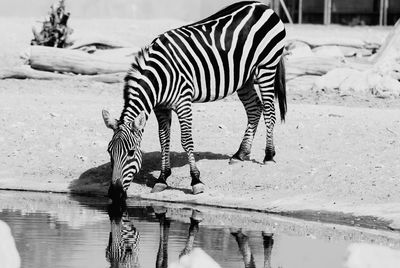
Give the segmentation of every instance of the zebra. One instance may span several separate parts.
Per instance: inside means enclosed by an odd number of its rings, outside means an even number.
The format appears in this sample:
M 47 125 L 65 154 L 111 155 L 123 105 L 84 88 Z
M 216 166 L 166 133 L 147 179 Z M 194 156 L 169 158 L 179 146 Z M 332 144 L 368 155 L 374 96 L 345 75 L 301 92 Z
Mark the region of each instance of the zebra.
M 170 158 L 170 131 L 172 111 L 176 112 L 181 127 L 181 143 L 188 156 L 193 194 L 204 193 L 205 186 L 200 179 L 200 172 L 196 165 L 192 135 L 192 104 L 219 100 L 236 92 L 246 111 L 248 121 L 244 136 L 238 150 L 231 158 L 231 163 L 248 159 L 251 151 L 252 143 L 262 112 L 266 126 L 266 144 L 264 162 L 274 161 L 275 151 L 273 140 L 273 130 L 276 120 L 275 113 L 274 98 L 278 98 L 281 121 L 284 121 L 287 108 L 284 63 L 282 58 L 286 33 L 284 25 L 276 13 L 266 5 L 256 1 L 246 1 L 233 4 L 203 20 L 168 31 L 160 35 L 138 53 L 125 78 L 124 91 L 124 107 L 119 120 L 111 118 L 108 111 L 103 110 L 102 114 L 106 126 L 115 132 L 108 148 L 113 169 L 109 192 L 111 199 L 126 197 L 126 192 L 134 176 L 140 169 L 142 161 L 140 146 L 143 130 L 150 113 L 154 110 L 159 128 L 159 138 L 161 146 L 161 172 L 151 192 L 160 192 L 167 188 L 167 178 L 171 175 Z

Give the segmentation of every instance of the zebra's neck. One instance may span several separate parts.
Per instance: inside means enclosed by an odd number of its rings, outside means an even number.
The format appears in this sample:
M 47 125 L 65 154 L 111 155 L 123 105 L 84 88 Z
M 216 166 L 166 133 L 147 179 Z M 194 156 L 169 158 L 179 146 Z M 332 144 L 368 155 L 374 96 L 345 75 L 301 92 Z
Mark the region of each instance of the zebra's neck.
M 132 64 L 131 68 L 125 78 L 124 93 L 124 108 L 121 115 L 120 122 L 123 123 L 130 123 L 143 111 L 146 113 L 146 120 L 156 104 L 157 96 L 160 86 L 154 76 L 152 69 L 148 65 L 149 59 L 148 48 L 145 48 L 137 55 L 135 60 Z
M 135 118 L 137 118 L 140 113 L 144 111 L 146 115 L 146 121 L 149 115 L 154 107 L 153 103 L 147 100 L 155 97 L 147 95 L 149 94 L 141 87 L 134 87 L 128 86 L 129 82 L 127 82 L 124 89 L 125 101 L 124 107 L 119 121 L 122 125 L 123 124 L 129 125 L 129 123 L 133 122 Z

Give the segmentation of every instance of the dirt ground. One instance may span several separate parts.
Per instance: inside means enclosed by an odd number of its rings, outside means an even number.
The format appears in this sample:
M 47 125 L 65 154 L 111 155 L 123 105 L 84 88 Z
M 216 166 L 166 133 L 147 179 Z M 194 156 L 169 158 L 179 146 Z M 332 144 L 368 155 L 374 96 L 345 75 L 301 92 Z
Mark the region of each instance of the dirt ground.
M 286 124 L 277 123 L 275 130 L 276 163 L 262 164 L 265 141 L 265 127 L 261 120 L 250 161 L 228 166 L 229 157 L 238 149 L 245 127 L 247 117 L 241 104 L 235 95 L 224 101 L 194 105 L 193 134 L 198 163 L 202 178 L 207 187 L 206 193 L 196 196 L 190 194 L 189 168 L 186 164 L 186 156 L 181 146 L 177 118 L 173 117 L 172 146 L 172 176 L 167 180 L 172 189 L 156 194 L 150 194 L 150 187 L 158 175 L 160 163 L 158 135 L 156 121 L 153 114 L 147 123 L 142 146 L 144 153 L 143 169 L 129 189 L 128 196 L 138 196 L 151 199 L 282 212 L 300 212 L 312 210 L 351 213 L 358 216 L 375 216 L 387 221 L 392 228 L 400 229 L 400 99 L 380 99 L 365 95 L 343 96 L 333 93 L 320 94 L 297 89 L 293 84 L 288 91 L 288 113 Z M 106 149 L 112 134 L 104 125 L 101 116 L 101 110 L 106 107 L 115 117 L 119 117 L 122 107 L 122 84 L 111 85 L 95 82 L 83 82 L 72 79 L 62 81 L 0 80 L 0 123 L 0 188 L 81 193 L 96 195 L 106 193 L 110 176 L 109 158 Z M 18 54 L 29 44 L 31 19 L 0 19 L 0 35 L 5 37 L 0 46 L 0 58 L 5 67 L 19 64 Z M 126 29 L 135 29 L 134 34 L 126 38 L 136 41 L 131 46 L 139 46 L 151 39 L 156 33 L 180 23 L 152 21 L 145 35 L 139 30 L 139 23 Z M 382 41 L 387 28 L 344 28 L 345 35 L 359 37 L 361 31 Z M 113 24 L 103 21 L 105 31 L 115 34 L 123 32 L 118 26 L 127 23 L 113 20 Z M 302 30 L 310 34 L 313 26 L 288 29 L 297 33 Z M 330 35 L 326 28 L 314 27 L 315 33 Z M 79 26 L 89 28 L 94 22 L 81 21 Z M 330 30 L 338 32 L 337 25 Z

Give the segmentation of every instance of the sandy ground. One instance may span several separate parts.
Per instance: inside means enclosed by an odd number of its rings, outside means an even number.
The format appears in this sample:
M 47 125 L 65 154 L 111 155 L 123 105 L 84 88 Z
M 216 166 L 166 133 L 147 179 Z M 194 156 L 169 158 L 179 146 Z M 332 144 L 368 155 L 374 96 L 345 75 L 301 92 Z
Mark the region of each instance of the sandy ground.
M 150 194 L 151 187 L 159 171 L 159 147 L 156 121 L 153 115 L 147 123 L 142 148 L 144 152 L 143 170 L 129 189 L 128 195 L 152 199 L 279 212 L 295 216 L 310 215 L 310 211 L 340 212 L 349 215 L 378 217 L 393 229 L 400 229 L 400 101 L 395 99 L 377 99 L 370 96 L 352 96 L 342 97 L 333 93 L 322 95 L 299 90 L 292 86 L 288 91 L 289 107 L 286 124 L 276 124 L 275 139 L 277 154 L 275 164 L 260 165 L 259 161 L 263 160 L 265 128 L 261 121 L 253 147 L 251 161 L 228 166 L 228 158 L 238 149 L 246 122 L 245 111 L 235 95 L 224 101 L 195 105 L 193 134 L 199 167 L 208 192 L 197 196 L 190 195 L 189 169 L 186 163 L 186 156 L 180 144 L 178 121 L 173 117 L 172 149 L 172 176 L 168 179 L 171 189 L 162 193 Z M 116 118 L 120 115 L 122 104 L 122 85 L 70 80 L 62 81 L 6 80 L 0 82 L 0 149 L 0 188 L 82 193 L 95 195 L 106 193 L 110 176 L 109 157 L 105 151 L 112 134 L 104 125 L 101 116 L 101 109 L 108 108 Z M 19 63 L 18 54 L 29 41 L 31 20 L 9 20 L 0 19 L 0 32 L 5 38 L 0 46 L 1 50 L 0 56 L 6 66 L 13 66 Z M 136 35 L 125 37 L 136 41 L 131 46 L 139 46 L 167 27 L 179 22 L 148 22 L 148 32 L 138 31 L 140 23 L 129 27 Z M 345 28 L 344 35 L 359 37 L 362 31 L 367 35 L 381 39 L 387 29 L 371 28 Z M 102 28 L 113 34 L 124 32 L 118 25 L 133 25 L 113 20 Z M 302 26 L 288 29 L 297 33 L 303 29 L 309 35 L 312 27 Z M 314 27 L 316 33 L 330 35 L 329 31 L 320 27 Z M 84 21 L 79 24 L 83 28 L 100 22 Z M 336 33 L 339 29 L 335 26 L 331 30 Z

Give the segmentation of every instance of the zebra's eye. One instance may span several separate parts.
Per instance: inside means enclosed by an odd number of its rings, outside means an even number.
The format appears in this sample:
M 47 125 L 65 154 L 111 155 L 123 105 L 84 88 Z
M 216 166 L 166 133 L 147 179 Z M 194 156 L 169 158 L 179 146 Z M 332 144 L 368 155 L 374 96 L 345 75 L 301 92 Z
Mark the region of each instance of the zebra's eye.
M 131 157 L 134 155 L 135 150 L 129 150 L 128 152 L 128 156 Z

